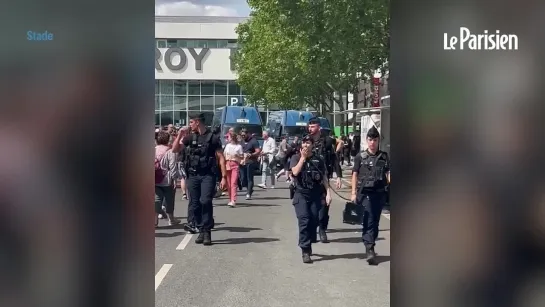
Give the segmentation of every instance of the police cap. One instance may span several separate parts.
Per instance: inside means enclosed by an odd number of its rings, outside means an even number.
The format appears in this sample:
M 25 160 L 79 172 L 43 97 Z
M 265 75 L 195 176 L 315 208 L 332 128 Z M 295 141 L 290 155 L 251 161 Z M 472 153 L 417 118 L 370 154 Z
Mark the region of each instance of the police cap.
M 205 118 L 204 114 L 199 112 L 200 113 L 194 113 L 189 116 L 190 119 L 194 120 L 198 120 L 202 122 L 204 122 Z
M 367 138 L 375 139 L 380 137 L 379 131 L 377 130 L 375 126 L 374 126 L 370 128 L 367 133 Z
M 308 123 L 309 125 L 313 125 L 315 124 L 320 125 L 320 121 L 318 117 L 313 117 L 311 118 L 310 118 Z
M 304 135 L 301 141 L 302 143 L 309 142 L 313 144 L 314 143 L 314 139 L 309 135 L 305 135 L 305 137 Z

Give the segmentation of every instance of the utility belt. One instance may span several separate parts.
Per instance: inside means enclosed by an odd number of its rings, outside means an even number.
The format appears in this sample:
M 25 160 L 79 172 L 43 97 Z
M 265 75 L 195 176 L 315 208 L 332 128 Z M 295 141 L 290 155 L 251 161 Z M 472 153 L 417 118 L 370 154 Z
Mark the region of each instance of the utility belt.
M 366 184 L 363 182 L 358 182 L 358 194 L 361 195 L 376 193 L 382 193 L 386 192 L 387 186 L 385 185 L 380 181 L 376 181 L 374 182 L 369 182 Z

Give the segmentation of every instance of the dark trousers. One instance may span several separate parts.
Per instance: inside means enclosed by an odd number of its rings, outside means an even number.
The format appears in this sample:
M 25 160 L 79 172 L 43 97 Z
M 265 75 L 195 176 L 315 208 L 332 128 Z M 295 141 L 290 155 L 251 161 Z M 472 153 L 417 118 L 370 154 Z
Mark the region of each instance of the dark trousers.
M 379 230 L 379 224 L 384 203 L 385 195 L 384 193 L 369 193 L 361 196 L 358 201 L 363 205 L 364 211 L 363 222 L 362 235 L 362 239 L 365 246 L 369 248 L 374 247 L 378 236 Z
M 312 243 L 317 241 L 317 234 L 316 229 L 318 225 L 318 220 L 321 203 L 321 199 L 318 197 L 300 193 L 295 191 L 293 202 L 298 223 L 299 235 L 299 247 L 304 251 L 310 250 Z
M 326 198 L 326 192 L 328 192 L 324 189 L 322 189 L 320 209 L 319 212 L 319 223 L 318 225 L 321 230 L 325 231 L 328 229 L 329 217 L 330 219 L 329 212 L 329 206 L 326 205 L 325 196 Z
M 254 175 L 258 167 L 258 163 L 253 162 L 255 163 L 249 163 L 245 165 L 241 165 L 240 169 L 239 167 L 241 182 L 242 186 L 247 188 L 247 194 L 251 195 L 253 194 L 254 184 Z
M 172 215 L 174 211 L 175 193 L 174 187 L 170 186 L 159 186 L 155 185 L 155 211 L 158 215 L 163 213 L 162 206 L 164 205 L 166 209 L 165 212 Z
M 186 182 L 189 193 L 188 223 L 193 224 L 201 231 L 209 231 L 214 227 L 213 212 L 213 206 L 212 201 L 215 193 L 216 181 L 216 175 L 189 175 Z

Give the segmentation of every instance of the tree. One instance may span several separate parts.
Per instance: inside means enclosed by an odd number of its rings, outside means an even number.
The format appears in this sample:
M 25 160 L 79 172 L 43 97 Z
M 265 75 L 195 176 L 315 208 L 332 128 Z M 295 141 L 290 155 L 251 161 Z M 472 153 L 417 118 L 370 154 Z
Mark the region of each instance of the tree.
M 249 95 L 252 101 L 264 101 L 268 104 L 276 104 L 283 108 L 292 108 L 299 109 L 309 105 L 318 110 L 325 97 L 331 101 L 335 101 L 344 110 L 342 95 L 355 89 L 362 77 L 368 76 L 370 72 L 384 67 L 389 55 L 389 20 L 388 0 L 247 0 L 253 11 L 250 19 L 238 27 L 237 31 L 241 47 L 234 59 L 239 77 L 238 82 Z M 326 111 L 331 111 L 331 105 L 326 105 Z

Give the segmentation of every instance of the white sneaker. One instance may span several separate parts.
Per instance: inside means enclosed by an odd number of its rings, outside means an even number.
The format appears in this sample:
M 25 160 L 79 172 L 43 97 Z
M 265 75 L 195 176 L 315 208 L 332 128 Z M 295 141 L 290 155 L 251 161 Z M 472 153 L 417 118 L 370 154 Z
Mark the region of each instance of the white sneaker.
M 251 197 L 248 193 L 246 196 L 246 200 L 251 200 Z
M 275 189 L 275 186 L 274 185 L 269 188 L 274 189 Z
M 236 205 L 236 203 L 231 201 L 227 204 L 229 207 L 235 207 Z
M 258 184 L 257 186 L 264 189 L 267 189 L 267 186 L 265 184 L 261 183 L 262 184 Z

